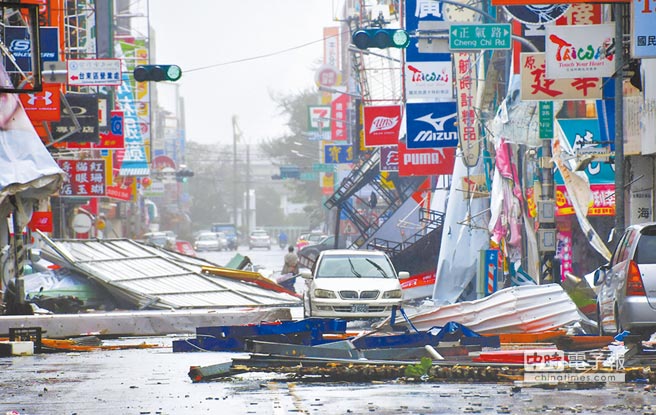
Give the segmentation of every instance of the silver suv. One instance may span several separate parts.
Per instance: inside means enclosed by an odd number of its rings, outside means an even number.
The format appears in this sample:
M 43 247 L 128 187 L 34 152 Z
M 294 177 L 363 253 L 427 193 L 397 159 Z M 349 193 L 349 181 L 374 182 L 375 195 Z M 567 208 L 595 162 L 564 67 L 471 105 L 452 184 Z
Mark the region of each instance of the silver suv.
M 637 333 L 656 330 L 656 223 L 644 223 L 629 226 L 614 251 L 610 263 L 604 265 L 596 270 L 594 276 L 594 283 L 598 290 L 597 299 L 597 312 L 600 335 L 620 333 L 623 329 Z

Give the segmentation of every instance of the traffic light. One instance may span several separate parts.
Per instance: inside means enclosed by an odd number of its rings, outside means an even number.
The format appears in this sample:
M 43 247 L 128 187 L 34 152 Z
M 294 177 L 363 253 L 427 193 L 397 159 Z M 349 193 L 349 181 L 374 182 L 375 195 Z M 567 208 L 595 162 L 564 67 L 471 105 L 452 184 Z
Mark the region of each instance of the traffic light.
M 182 169 L 177 171 L 176 174 L 176 180 L 179 182 L 186 183 L 189 177 L 193 177 L 194 176 L 194 172 L 192 170 L 185 168 Z
M 134 78 L 137 82 L 154 81 L 156 82 L 161 81 L 176 81 L 181 78 L 182 73 L 181 68 L 176 65 L 140 65 L 135 67 L 133 72 Z
M 410 42 L 410 38 L 408 34 L 405 30 L 399 29 L 369 28 L 355 31 L 352 36 L 352 43 L 360 49 L 377 48 L 383 49 L 392 47 L 397 48 L 406 48 Z

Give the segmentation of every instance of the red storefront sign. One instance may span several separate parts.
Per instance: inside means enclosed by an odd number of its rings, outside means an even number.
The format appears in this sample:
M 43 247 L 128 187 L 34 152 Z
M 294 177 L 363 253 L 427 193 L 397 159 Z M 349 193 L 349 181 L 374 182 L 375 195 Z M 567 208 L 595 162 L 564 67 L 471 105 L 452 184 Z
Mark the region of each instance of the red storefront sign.
M 67 182 L 63 185 L 59 195 L 63 197 L 70 196 L 76 196 L 80 197 L 89 196 L 105 196 L 106 192 L 105 175 L 106 169 L 105 160 L 99 159 L 73 160 L 61 159 L 57 161 L 60 167 L 67 175 Z
M 41 212 L 37 211 L 33 213 L 31 219 L 28 225 L 31 231 L 39 230 L 43 232 L 53 232 L 53 217 L 52 212 Z
M 368 106 L 364 107 L 364 143 L 366 147 L 393 145 L 397 145 L 399 138 L 399 133 L 401 122 L 401 106 L 395 105 L 390 106 Z
M 590 188 L 592 192 L 593 200 L 592 205 L 588 207 L 588 211 L 587 216 L 615 216 L 615 184 L 591 184 Z M 556 185 L 556 215 L 559 216 L 571 215 L 575 214 L 574 208 L 564 185 Z
M 18 94 L 21 102 L 30 120 L 38 123 L 42 121 L 59 121 L 61 117 L 61 105 L 59 84 L 43 84 L 43 91 L 23 94 Z
M 131 200 L 131 187 L 112 186 L 108 186 L 106 192 L 106 196 L 112 198 L 124 201 L 128 201 Z
M 331 102 L 331 110 L 333 118 L 331 125 L 331 139 L 335 141 L 345 141 L 348 139 L 347 120 L 349 96 L 345 94 L 341 94 Z
M 430 148 L 422 149 L 407 149 L 404 143 L 399 142 L 398 148 L 399 150 L 399 176 L 417 176 L 440 175 L 448 175 L 453 173 L 455 161 L 455 154 L 456 148 L 444 148 L 434 149 Z

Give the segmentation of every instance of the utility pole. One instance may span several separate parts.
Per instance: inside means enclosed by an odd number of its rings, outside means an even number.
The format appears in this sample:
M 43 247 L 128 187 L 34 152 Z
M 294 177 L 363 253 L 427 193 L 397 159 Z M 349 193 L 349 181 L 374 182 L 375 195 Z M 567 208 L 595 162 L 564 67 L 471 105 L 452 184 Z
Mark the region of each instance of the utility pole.
M 251 230 L 250 225 L 251 227 L 250 214 L 251 216 L 250 207 L 250 201 L 251 197 L 250 188 L 250 153 L 249 146 L 247 143 L 246 148 L 246 183 L 245 190 L 246 188 L 245 207 L 245 228 L 244 230 L 245 234 L 249 234 Z
M 232 185 L 233 195 L 232 202 L 233 200 L 233 207 L 232 220 L 234 225 L 238 227 L 238 207 L 237 186 L 237 144 L 239 137 L 237 122 L 237 116 L 233 115 L 232 119 L 233 139 L 233 181 Z
M 614 139 L 615 147 L 615 206 L 616 210 L 615 219 L 615 226 L 612 240 L 613 246 L 616 246 L 625 229 L 625 211 L 624 207 L 625 199 L 624 163 L 623 136 L 623 73 L 625 57 L 623 40 L 624 36 L 624 27 L 625 5 L 621 3 L 614 4 L 615 24 L 615 41 L 616 45 L 615 62 L 615 135 Z

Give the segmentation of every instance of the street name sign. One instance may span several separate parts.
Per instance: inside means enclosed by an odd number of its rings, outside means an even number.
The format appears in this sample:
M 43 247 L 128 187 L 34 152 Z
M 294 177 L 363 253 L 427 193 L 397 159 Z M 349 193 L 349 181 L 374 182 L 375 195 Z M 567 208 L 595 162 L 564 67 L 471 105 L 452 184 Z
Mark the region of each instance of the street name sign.
M 511 36 L 512 38 L 511 26 L 508 22 L 499 24 L 452 24 L 449 30 L 449 50 L 472 51 L 490 49 L 500 50 L 505 49 L 511 49 Z

